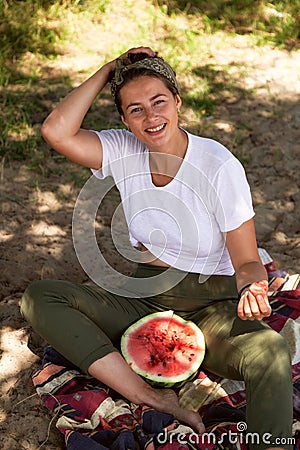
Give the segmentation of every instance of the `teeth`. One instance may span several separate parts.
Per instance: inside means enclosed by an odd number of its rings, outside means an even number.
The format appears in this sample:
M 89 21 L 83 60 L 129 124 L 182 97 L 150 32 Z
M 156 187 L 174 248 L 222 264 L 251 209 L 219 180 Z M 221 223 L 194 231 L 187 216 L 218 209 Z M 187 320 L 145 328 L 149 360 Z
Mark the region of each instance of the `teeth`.
M 152 132 L 156 132 L 161 130 L 161 128 L 162 130 L 165 124 L 163 124 L 155 128 L 148 128 L 147 131 Z

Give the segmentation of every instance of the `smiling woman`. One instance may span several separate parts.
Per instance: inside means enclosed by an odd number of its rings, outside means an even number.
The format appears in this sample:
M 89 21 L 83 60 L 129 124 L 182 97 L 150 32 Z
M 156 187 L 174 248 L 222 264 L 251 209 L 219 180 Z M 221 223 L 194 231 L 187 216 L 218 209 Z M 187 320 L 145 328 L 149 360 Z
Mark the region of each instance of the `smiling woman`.
M 100 179 L 112 176 L 120 194 L 132 245 L 142 249 L 136 274 L 128 278 L 120 295 L 116 287 L 90 286 L 54 280 L 44 280 L 33 283 L 23 295 L 21 311 L 38 333 L 69 360 L 134 403 L 144 403 L 160 411 L 172 414 L 202 434 L 205 429 L 199 414 L 180 407 L 175 392 L 169 389 L 159 390 L 152 388 L 129 367 L 119 352 L 121 336 L 129 326 L 143 317 L 156 312 L 173 310 L 177 315 L 194 322 L 202 331 L 207 344 L 203 366 L 218 376 L 246 381 L 248 431 L 259 436 L 259 442 L 249 448 L 265 450 L 264 435 L 287 439 L 292 435 L 292 382 L 289 350 L 283 338 L 261 320 L 271 314 L 267 293 L 268 287 L 267 274 L 258 254 L 253 219 L 254 214 L 249 187 L 243 167 L 230 151 L 216 141 L 193 135 L 178 125 L 178 111 L 182 103 L 175 75 L 171 67 L 149 47 L 132 49 L 105 65 L 64 99 L 49 115 L 42 127 L 43 137 L 54 149 L 80 164 L 91 168 L 95 176 Z M 122 121 L 129 129 L 92 131 L 81 128 L 82 121 L 96 97 L 110 81 L 112 94 Z
M 175 155 L 183 158 L 187 148 L 187 137 L 183 130 L 178 128 L 178 112 L 182 103 L 175 74 L 171 67 L 159 57 L 151 57 L 146 53 L 141 52 L 137 53 L 130 53 L 125 57 L 117 60 L 115 72 L 111 85 L 111 91 L 123 123 L 143 142 L 147 145 L 149 151 Z

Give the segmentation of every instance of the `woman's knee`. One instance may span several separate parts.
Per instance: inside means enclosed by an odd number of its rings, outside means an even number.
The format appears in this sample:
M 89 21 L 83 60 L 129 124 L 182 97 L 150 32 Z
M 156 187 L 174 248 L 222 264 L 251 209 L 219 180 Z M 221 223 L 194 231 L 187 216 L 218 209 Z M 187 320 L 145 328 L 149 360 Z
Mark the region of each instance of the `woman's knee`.
M 290 364 L 291 360 L 289 347 L 284 337 L 274 330 L 270 329 L 271 330 L 266 330 L 262 340 L 258 343 L 258 352 L 262 355 L 269 355 L 268 360 L 274 364 L 278 363 L 278 359 L 284 359 Z
M 53 280 L 35 280 L 28 286 L 24 292 L 22 299 L 22 302 L 24 298 L 25 302 L 27 299 L 33 299 L 37 296 L 40 296 L 40 293 L 44 291 L 46 286 Z
M 259 337 L 255 339 L 248 353 L 245 357 L 246 367 L 247 372 L 256 378 L 268 376 L 268 377 L 272 376 L 283 379 L 284 378 L 288 380 L 291 376 L 291 359 L 289 346 L 284 338 L 277 332 L 271 329 L 266 329 Z
M 28 320 L 30 313 L 31 312 L 32 312 L 36 302 L 38 301 L 41 296 L 41 292 L 44 292 L 45 280 L 36 280 L 27 287 L 23 294 L 21 301 L 21 312 L 24 317 Z
M 37 315 L 43 314 L 43 310 L 46 308 L 48 303 L 56 292 L 62 292 L 62 288 L 58 285 L 65 282 L 58 280 L 36 280 L 27 287 L 22 297 L 20 306 L 23 317 L 30 322 L 34 321 Z M 55 295 L 58 301 L 59 295 Z

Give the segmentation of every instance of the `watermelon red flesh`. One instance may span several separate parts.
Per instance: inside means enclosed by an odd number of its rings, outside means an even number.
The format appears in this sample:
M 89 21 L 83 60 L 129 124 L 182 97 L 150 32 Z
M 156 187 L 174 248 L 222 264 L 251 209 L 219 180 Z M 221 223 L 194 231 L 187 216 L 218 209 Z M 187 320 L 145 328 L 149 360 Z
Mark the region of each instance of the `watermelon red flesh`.
M 148 316 L 147 321 L 142 320 L 134 327 L 130 327 L 130 332 L 126 336 L 126 353 L 125 357 L 134 370 L 151 380 L 158 381 L 160 376 L 162 381 L 168 381 L 184 379 L 188 378 L 199 366 L 204 356 L 204 340 L 201 332 L 195 325 L 185 321 L 174 314 L 166 313 L 158 313 Z
M 194 331 L 190 329 L 185 335 L 185 326 L 167 318 L 154 318 L 147 323 L 147 327 L 143 324 L 135 330 L 131 335 L 127 345 L 127 350 L 129 357 L 131 356 L 137 361 L 139 366 L 149 373 L 159 376 L 160 374 L 167 377 L 180 375 L 190 368 L 193 361 L 196 360 L 195 356 L 201 348 L 194 344 L 196 336 Z

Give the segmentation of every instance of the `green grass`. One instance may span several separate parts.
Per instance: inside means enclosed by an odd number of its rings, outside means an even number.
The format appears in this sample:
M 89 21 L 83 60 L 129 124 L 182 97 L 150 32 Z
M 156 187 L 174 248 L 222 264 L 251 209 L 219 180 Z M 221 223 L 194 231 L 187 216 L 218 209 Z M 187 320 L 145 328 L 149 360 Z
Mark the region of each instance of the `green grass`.
M 191 2 L 185 2 L 180 0 L 158 1 L 157 4 L 164 8 L 167 14 L 171 16 L 180 11 L 188 15 L 201 16 L 203 30 L 207 33 L 213 33 L 220 30 L 237 33 L 254 35 L 257 43 L 261 45 L 267 43 L 277 46 L 281 48 L 292 49 L 299 46 L 300 30 L 300 0 L 275 0 L 271 1 L 259 0 L 211 0 L 207 1 L 199 0 L 195 0 Z
M 42 55 L 50 58 L 57 56 L 60 52 L 60 46 L 67 38 L 72 38 L 69 25 L 72 21 L 74 15 L 84 15 L 90 19 L 100 17 L 105 10 L 106 1 L 102 0 L 98 1 L 94 0 L 84 2 L 80 1 L 64 0 L 51 1 L 41 0 L 0 0 L 0 19 L 1 29 L 0 52 L 0 86 L 6 85 L 10 82 L 14 81 L 15 73 L 15 62 L 19 60 L 25 55 L 30 53 Z
M 241 84 L 243 69 L 236 64 L 218 67 L 208 62 L 210 58 L 208 40 L 213 41 L 215 32 L 222 33 L 219 46 L 231 45 L 225 40 L 235 33 L 249 34 L 249 45 L 275 45 L 288 50 L 299 47 L 299 20 L 300 0 L 266 2 L 249 0 L 225 1 L 218 0 L 185 2 L 181 1 L 129 0 L 74 0 L 47 1 L 43 0 L 0 0 L 0 148 L 0 156 L 6 160 L 26 160 L 33 169 L 45 170 L 44 160 L 49 157 L 49 150 L 40 137 L 40 125 L 56 103 L 79 82 L 103 63 L 131 47 L 143 44 L 153 46 L 176 70 L 182 90 L 182 95 L 185 107 L 192 111 L 197 120 L 212 115 L 217 105 L 233 97 L 243 98 L 249 94 Z M 122 125 L 107 91 L 93 105 L 83 124 L 92 128 L 108 128 Z M 75 56 L 77 49 L 80 56 L 84 55 L 93 62 L 79 64 L 78 68 L 70 66 L 62 69 L 58 64 L 69 52 Z

